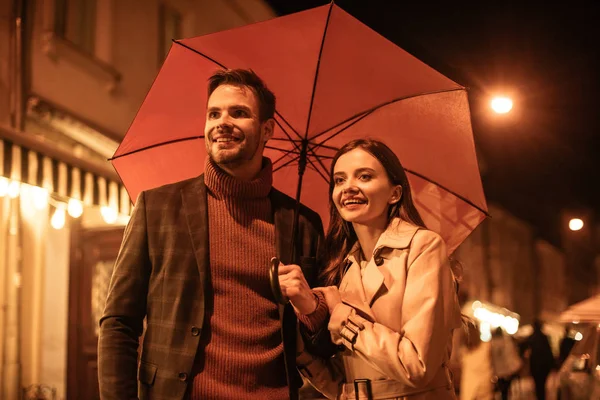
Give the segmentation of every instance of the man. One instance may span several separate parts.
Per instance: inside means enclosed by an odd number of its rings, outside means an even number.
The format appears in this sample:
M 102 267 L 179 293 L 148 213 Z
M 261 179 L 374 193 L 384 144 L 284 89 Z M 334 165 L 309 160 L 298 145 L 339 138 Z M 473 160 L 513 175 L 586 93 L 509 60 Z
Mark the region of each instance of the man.
M 533 322 L 533 332 L 524 342 L 522 347 L 525 352 L 529 352 L 529 362 L 530 372 L 535 384 L 536 396 L 537 400 L 545 400 L 546 396 L 546 389 L 545 387 L 547 378 L 550 373 L 555 367 L 555 359 L 547 336 L 542 332 L 542 320 L 536 319 Z
M 204 174 L 198 177 L 147 191 L 139 195 L 115 265 L 104 314 L 100 321 L 98 362 L 101 399 L 245 399 L 250 398 L 273 399 L 296 398 L 301 381 L 295 369 L 296 341 L 296 320 L 292 306 L 280 307 L 275 303 L 269 281 L 269 260 L 275 255 L 285 264 L 298 263 L 311 286 L 317 277 L 316 255 L 323 236 L 321 220 L 316 213 L 304 207 L 300 208 L 297 239 L 292 250 L 291 238 L 295 201 L 272 187 L 272 164 L 263 155 L 265 144 L 273 136 L 275 97 L 256 74 L 246 70 L 229 70 L 216 73 L 209 79 L 205 134 L 207 157 Z M 298 279 L 280 279 L 283 292 L 302 315 L 324 311 L 313 298 L 297 297 L 289 289 L 299 285 Z M 138 368 L 138 337 L 142 334 L 144 317 L 147 323 Z M 290 273 L 299 267 L 285 266 Z

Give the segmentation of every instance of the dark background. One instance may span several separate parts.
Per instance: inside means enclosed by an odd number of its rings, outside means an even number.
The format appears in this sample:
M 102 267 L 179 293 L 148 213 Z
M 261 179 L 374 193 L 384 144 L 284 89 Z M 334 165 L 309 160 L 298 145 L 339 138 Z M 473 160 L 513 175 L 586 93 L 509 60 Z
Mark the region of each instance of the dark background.
M 600 82 L 600 7 L 591 2 L 559 2 L 555 4 L 505 1 L 449 2 L 362 0 L 338 0 L 336 4 L 379 33 L 450 78 L 469 89 L 473 128 L 482 171 L 482 178 L 488 202 L 497 202 L 517 216 L 533 224 L 539 235 L 554 244 L 560 245 L 561 212 L 600 215 L 600 163 L 597 158 L 600 151 L 600 114 L 599 110 Z M 293 0 L 267 0 L 280 16 L 329 3 L 329 1 Z M 512 96 L 514 104 L 512 113 L 504 115 L 493 114 L 489 107 L 490 96 L 503 93 Z

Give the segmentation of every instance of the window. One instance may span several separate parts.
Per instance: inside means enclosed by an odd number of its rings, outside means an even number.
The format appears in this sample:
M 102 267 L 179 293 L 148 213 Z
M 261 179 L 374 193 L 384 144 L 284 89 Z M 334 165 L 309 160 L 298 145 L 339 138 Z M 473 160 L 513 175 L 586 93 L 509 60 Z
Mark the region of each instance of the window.
M 94 54 L 95 47 L 96 13 L 97 0 L 55 0 L 55 33 L 59 36 L 74 44 L 82 50 L 90 54 Z
M 159 43 L 158 62 L 160 66 L 163 63 L 168 53 L 172 43 L 172 39 L 179 39 L 181 36 L 181 14 L 176 10 L 162 3 L 161 3 L 159 11 Z

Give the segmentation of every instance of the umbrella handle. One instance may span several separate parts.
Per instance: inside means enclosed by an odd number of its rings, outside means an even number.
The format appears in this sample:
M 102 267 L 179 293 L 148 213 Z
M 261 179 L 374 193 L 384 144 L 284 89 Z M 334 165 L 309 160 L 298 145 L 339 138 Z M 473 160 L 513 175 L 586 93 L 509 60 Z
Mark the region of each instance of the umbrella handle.
M 269 275 L 271 288 L 276 302 L 283 305 L 287 304 L 287 300 L 284 297 L 281 291 L 281 288 L 279 283 L 278 272 L 280 261 L 276 256 L 271 259 L 271 265 L 269 271 Z

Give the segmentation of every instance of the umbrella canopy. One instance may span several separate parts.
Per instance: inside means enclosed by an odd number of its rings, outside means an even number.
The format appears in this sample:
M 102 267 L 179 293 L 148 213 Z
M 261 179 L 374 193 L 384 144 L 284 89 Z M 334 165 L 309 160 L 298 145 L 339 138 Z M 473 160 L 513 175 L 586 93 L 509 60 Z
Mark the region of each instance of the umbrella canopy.
M 600 323 L 600 294 L 570 306 L 560 315 L 560 322 L 596 322 Z
M 203 140 L 208 77 L 221 68 L 249 68 L 255 71 L 277 96 L 276 131 L 265 152 L 275 165 L 274 186 L 320 213 L 326 225 L 328 218 L 327 179 L 331 158 L 338 148 L 352 139 L 366 137 L 382 140 L 396 152 L 408 173 L 416 204 L 427 226 L 441 235 L 452 252 L 485 217 L 487 209 L 475 153 L 467 95 L 464 88 L 426 65 L 369 28 L 337 6 L 332 4 L 223 32 L 176 41 L 131 126 L 111 161 L 133 200 L 143 190 L 199 175 L 203 172 L 206 153 Z

